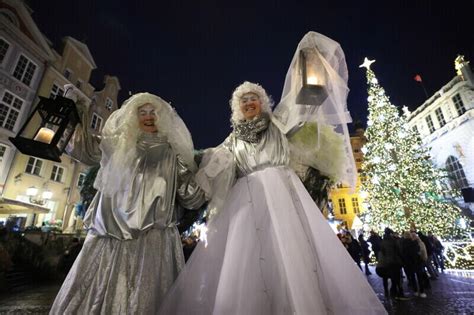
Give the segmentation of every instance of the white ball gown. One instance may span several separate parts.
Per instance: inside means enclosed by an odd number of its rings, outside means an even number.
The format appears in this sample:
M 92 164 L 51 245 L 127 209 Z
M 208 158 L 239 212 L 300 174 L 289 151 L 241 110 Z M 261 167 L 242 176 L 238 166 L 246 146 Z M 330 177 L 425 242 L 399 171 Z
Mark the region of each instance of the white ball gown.
M 159 314 L 365 314 L 386 314 L 385 310 L 365 278 L 332 230 L 296 174 L 289 167 L 289 149 L 286 137 L 271 121 L 258 142 L 252 143 L 239 139 L 233 133 L 215 154 L 225 151 L 234 157 L 227 163 L 221 163 L 226 158 L 220 157 L 213 159 L 226 167 L 222 170 L 210 169 L 207 176 L 216 177 L 228 171 L 234 172 L 238 178 L 231 188 L 222 209 L 208 225 L 207 242 L 200 242 L 183 270 L 165 298 L 160 308 Z

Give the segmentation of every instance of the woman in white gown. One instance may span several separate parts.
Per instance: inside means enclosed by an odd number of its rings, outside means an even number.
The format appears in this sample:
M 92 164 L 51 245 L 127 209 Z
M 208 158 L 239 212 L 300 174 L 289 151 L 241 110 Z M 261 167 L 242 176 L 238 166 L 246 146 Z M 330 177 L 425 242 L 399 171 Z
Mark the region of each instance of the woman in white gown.
M 287 136 L 307 121 L 317 121 L 318 125 L 325 124 L 337 125 L 342 132 L 339 138 L 346 149 L 342 154 L 351 155 L 346 124 L 350 118 L 346 109 L 347 85 L 347 72 L 342 51 L 337 43 L 319 34 L 311 32 L 305 36 L 299 46 L 289 70 L 282 101 L 272 115 L 271 101 L 262 87 L 246 81 L 234 91 L 231 101 L 233 131 L 222 145 L 207 152 L 196 180 L 212 199 L 210 207 L 213 217 L 208 225 L 207 240 L 200 242 L 161 305 L 159 314 L 386 314 L 385 310 L 366 280 L 334 233 L 294 172 L 289 166 L 292 155 L 297 154 L 300 163 L 317 167 L 319 162 L 311 162 L 308 154 L 299 155 L 301 146 L 289 144 Z M 312 47 L 328 72 L 328 96 L 317 113 L 314 106 L 294 104 L 300 85 L 301 75 L 298 70 L 299 50 Z M 337 167 L 344 170 L 342 177 L 349 178 L 354 161 L 346 158 L 346 163 Z M 324 136 L 319 128 L 319 134 L 312 134 L 321 140 Z M 320 146 L 317 151 L 326 149 Z

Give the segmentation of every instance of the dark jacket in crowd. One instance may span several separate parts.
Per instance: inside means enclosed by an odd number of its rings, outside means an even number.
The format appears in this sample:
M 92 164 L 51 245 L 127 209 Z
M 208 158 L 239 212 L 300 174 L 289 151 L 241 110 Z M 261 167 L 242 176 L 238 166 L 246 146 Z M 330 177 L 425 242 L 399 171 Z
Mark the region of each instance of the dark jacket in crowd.
M 365 239 L 364 239 L 362 234 L 360 234 L 358 239 L 361 249 L 361 253 L 364 260 L 368 260 L 370 253 L 369 245 Z
M 422 232 L 418 232 L 417 234 L 424 244 L 425 245 L 428 257 L 432 256 L 434 249 L 432 244 L 426 235 L 425 236 Z
M 418 244 L 416 240 L 408 239 L 403 237 L 400 242 L 401 255 L 403 266 L 411 270 L 415 270 L 421 263 L 421 259 L 419 253 L 420 249 Z
M 355 262 L 360 262 L 361 256 L 361 248 L 358 242 L 351 236 L 351 242 L 347 244 L 347 249 L 349 253 Z
M 381 248 L 380 250 L 384 257 L 384 264 L 388 267 L 402 266 L 401 252 L 398 241 L 390 234 L 385 234 L 383 239 L 381 243 Z
M 377 258 L 378 258 L 378 254 L 380 250 L 381 246 L 382 239 L 378 234 L 374 233 L 372 234 L 371 234 L 367 241 L 371 243 L 372 247 L 372 249 Z

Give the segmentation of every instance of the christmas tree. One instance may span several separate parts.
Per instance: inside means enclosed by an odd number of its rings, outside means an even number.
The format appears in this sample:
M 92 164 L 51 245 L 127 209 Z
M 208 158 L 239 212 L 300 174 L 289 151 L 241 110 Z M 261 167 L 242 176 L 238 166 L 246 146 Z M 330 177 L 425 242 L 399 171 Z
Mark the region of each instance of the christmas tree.
M 420 138 L 416 131 L 410 129 L 405 116 L 400 114 L 398 108 L 391 103 L 369 66 L 375 61 L 370 61 L 366 58 L 363 65 L 367 70 L 369 116 L 366 131 L 367 142 L 363 149 L 365 155 L 362 176 L 363 182 L 362 189 L 367 192 L 366 205 L 367 209 L 363 219 L 371 228 L 379 232 L 388 227 L 399 232 L 412 229 L 426 233 L 430 231 L 445 239 L 464 237 L 468 234 L 465 228 L 460 222 L 461 216 L 461 210 L 453 204 L 446 201 L 444 197 L 448 192 L 444 190 L 442 183 L 445 176 L 443 171 L 435 168 L 431 161 L 428 149 L 423 146 Z

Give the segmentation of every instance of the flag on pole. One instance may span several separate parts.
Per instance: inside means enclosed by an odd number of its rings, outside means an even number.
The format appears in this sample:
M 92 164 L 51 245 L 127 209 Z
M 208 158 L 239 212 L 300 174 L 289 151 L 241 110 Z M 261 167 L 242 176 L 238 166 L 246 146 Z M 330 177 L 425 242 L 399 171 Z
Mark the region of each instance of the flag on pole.
M 420 75 L 418 74 L 416 74 L 414 78 L 414 80 L 418 82 L 422 82 L 422 79 Z
M 421 86 L 423 89 L 425 95 L 428 99 L 428 94 L 422 80 L 421 75 L 417 74 L 416 74 L 414 78 L 415 81 L 419 82 Z

